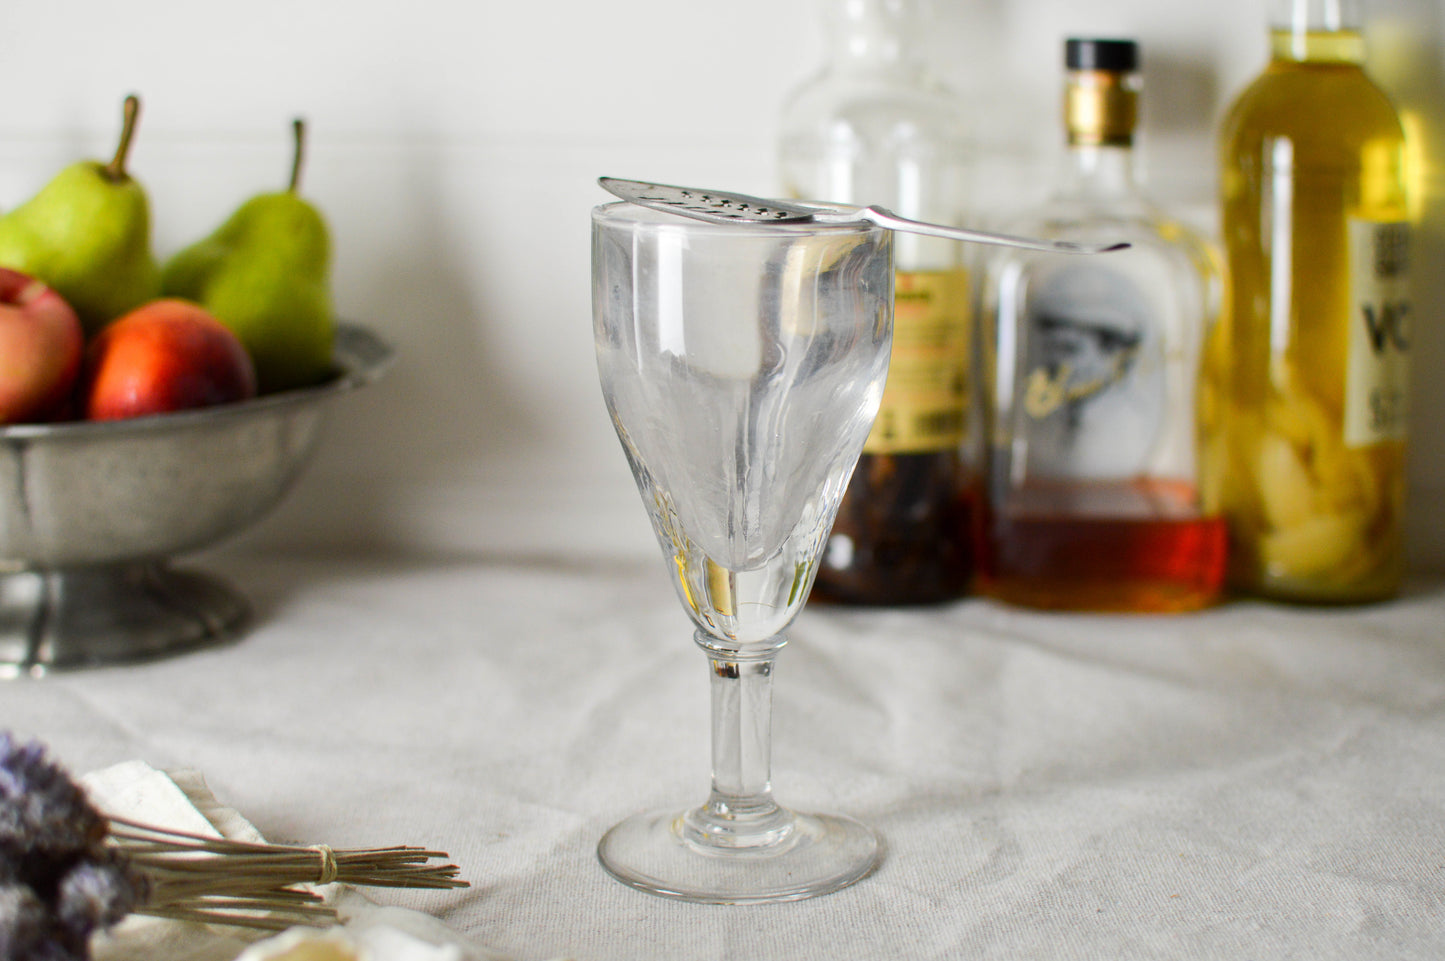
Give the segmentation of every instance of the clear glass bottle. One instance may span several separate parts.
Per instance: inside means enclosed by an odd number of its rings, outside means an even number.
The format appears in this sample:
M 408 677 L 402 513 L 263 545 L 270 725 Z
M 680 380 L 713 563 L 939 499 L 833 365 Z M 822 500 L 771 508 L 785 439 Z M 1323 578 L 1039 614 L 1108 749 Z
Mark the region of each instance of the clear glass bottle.
M 896 300 L 893 354 L 882 408 L 852 478 L 822 560 L 813 591 L 814 599 L 863 604 L 915 604 L 947 601 L 965 595 L 974 573 L 969 538 L 972 485 L 968 397 L 971 292 L 961 244 L 900 232 L 895 235 Z M 927 24 L 914 0 L 831 0 L 825 25 L 829 57 L 823 70 L 787 97 L 782 113 L 779 157 L 783 191 L 794 198 L 885 206 L 903 215 L 943 223 L 963 222 L 969 149 L 962 103 L 935 78 L 921 55 L 919 39 Z
M 1204 340 L 1218 310 L 1221 284 L 1217 258 L 1205 240 L 1146 200 L 1135 182 L 1133 146 L 1139 92 L 1138 45 L 1128 40 L 1066 40 L 1065 126 L 1068 140 L 1061 186 L 1042 211 L 1009 227 L 1012 232 L 1075 241 L 1126 240 L 1130 250 L 1086 257 L 1000 249 L 989 253 L 982 276 L 983 378 L 989 418 L 986 490 L 978 530 L 979 591 L 1020 605 L 1061 610 L 1172 611 L 1199 608 L 1218 598 L 1225 577 L 1226 543 L 1224 522 L 1207 507 L 1197 472 L 1197 401 Z
M 1210 473 L 1217 481 L 1231 533 L 1231 578 L 1241 590 L 1276 599 L 1325 603 L 1364 602 L 1396 594 L 1403 574 L 1403 521 L 1410 308 L 1408 281 L 1409 249 L 1405 138 L 1394 108 L 1362 69 L 1364 46 L 1352 0 L 1295 0 L 1276 4 L 1271 31 L 1273 59 L 1238 98 L 1224 121 L 1220 141 L 1222 228 L 1232 291 L 1225 320 L 1211 351 Z

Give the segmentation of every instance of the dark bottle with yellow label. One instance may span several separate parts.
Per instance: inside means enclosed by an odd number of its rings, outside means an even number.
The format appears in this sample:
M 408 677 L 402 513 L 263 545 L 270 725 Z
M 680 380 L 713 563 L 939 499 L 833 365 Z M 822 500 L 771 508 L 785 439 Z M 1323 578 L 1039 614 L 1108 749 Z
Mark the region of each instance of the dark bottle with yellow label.
M 812 597 L 842 603 L 893 605 L 937 603 L 965 595 L 974 573 L 969 539 L 972 472 L 969 392 L 971 292 L 961 244 L 902 232 L 895 235 L 896 296 L 893 353 L 879 415 L 852 477 L 819 566 Z M 795 198 L 886 206 L 905 216 L 945 223 L 962 222 L 969 149 L 960 101 L 934 79 L 918 53 L 920 33 L 926 26 L 912 0 L 832 0 L 826 25 L 830 57 L 823 71 L 792 93 L 783 110 L 780 160 L 784 191 Z
M 1128 241 L 1126 251 L 1085 257 L 1001 249 L 988 252 L 982 276 L 983 380 L 988 435 L 985 495 L 978 526 L 979 591 L 1016 604 L 1060 610 L 1177 611 L 1209 605 L 1222 591 L 1226 560 L 1226 530 L 1200 474 L 1197 454 L 1200 369 L 1205 338 L 1217 312 L 1221 293 L 1217 257 L 1201 237 L 1145 198 L 1134 179 L 1132 147 L 1140 92 L 1139 51 L 1133 40 L 1072 39 L 1065 44 L 1064 114 L 1067 145 L 1062 182 L 1044 209 L 1009 226 L 1011 232 L 1068 241 Z

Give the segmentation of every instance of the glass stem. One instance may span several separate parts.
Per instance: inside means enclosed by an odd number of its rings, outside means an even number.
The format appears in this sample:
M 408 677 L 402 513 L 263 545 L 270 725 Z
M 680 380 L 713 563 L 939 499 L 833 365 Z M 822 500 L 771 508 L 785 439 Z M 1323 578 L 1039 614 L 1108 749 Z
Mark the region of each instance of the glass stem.
M 685 815 L 680 831 L 688 843 L 716 852 L 775 852 L 779 845 L 788 843 L 793 831 L 793 816 L 773 800 L 770 783 L 772 684 L 773 665 L 785 639 L 778 637 L 757 652 L 720 649 L 714 639 L 698 631 L 697 641 L 709 657 L 712 734 L 712 785 L 707 802 Z

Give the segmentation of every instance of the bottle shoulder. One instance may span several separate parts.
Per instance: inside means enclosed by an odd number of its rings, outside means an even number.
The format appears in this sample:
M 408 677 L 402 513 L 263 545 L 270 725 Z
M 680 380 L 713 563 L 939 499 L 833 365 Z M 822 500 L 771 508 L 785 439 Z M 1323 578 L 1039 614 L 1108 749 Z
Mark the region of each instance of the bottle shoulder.
M 1050 272 L 1063 265 L 1154 278 L 1188 300 L 1194 301 L 1203 317 L 1216 316 L 1223 278 L 1222 258 L 1216 245 L 1202 232 L 1143 195 L 1136 195 L 1130 204 L 1102 207 L 1090 202 L 1057 201 L 1000 228 L 1006 232 L 1064 241 L 1099 243 L 1128 242 L 1128 250 L 1096 255 L 1041 254 L 1008 248 L 993 249 L 985 258 L 985 270 L 991 277 L 1013 276 L 1016 283 L 1036 271 Z
M 891 74 L 842 74 L 826 72 L 790 93 L 782 108 L 780 127 L 784 142 L 822 138 L 835 139 L 848 136 L 871 137 L 884 130 L 914 139 L 965 140 L 968 126 L 963 102 L 950 89 L 925 75 L 912 79 Z
M 887 96 L 904 98 L 957 100 L 956 94 L 940 77 L 924 67 L 915 65 L 842 68 L 828 64 L 788 91 L 783 100 L 786 109 L 789 105 L 802 102 L 835 101 L 863 97 Z
M 1384 138 L 1404 141 L 1403 129 L 1389 96 L 1356 64 L 1314 62 L 1273 61 L 1234 99 L 1221 125 L 1221 143 L 1226 146 L 1285 137 L 1304 144 L 1328 141 L 1353 144 Z
M 1058 194 L 1002 227 L 1005 232 L 1033 232 L 1050 239 L 1077 241 L 1098 239 L 1106 235 L 1118 235 L 1121 239 L 1144 244 L 1157 243 L 1210 246 L 1204 235 L 1145 193 L 1133 192 L 1092 196 L 1088 195 Z

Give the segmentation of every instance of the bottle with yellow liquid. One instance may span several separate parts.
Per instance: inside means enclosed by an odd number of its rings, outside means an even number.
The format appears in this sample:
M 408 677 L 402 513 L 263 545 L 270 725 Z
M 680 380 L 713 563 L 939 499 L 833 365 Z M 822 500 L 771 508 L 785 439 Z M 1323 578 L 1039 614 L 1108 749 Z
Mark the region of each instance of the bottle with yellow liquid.
M 1225 319 L 1211 348 L 1205 413 L 1210 486 L 1227 516 L 1231 541 L 1231 578 L 1239 589 L 1274 599 L 1320 603 L 1365 602 L 1396 594 L 1403 574 L 1407 382 L 1411 316 L 1405 136 L 1390 101 L 1362 70 L 1364 47 L 1354 0 L 1294 0 L 1278 3 L 1271 30 L 1272 60 L 1227 113 L 1220 139 L 1222 230 L 1232 288 Z
M 970 291 L 962 244 L 901 232 L 894 237 L 896 280 L 892 360 L 880 412 L 851 480 L 819 567 L 812 597 L 842 603 L 893 605 L 937 603 L 964 595 L 974 572 L 969 541 L 971 486 L 969 385 Z M 927 21 L 917 0 L 828 0 L 826 24 L 828 59 L 823 69 L 789 95 L 782 111 L 779 156 L 783 192 L 798 199 L 883 205 L 904 216 L 941 223 L 962 223 L 970 148 L 961 101 L 935 78 L 919 50 Z

